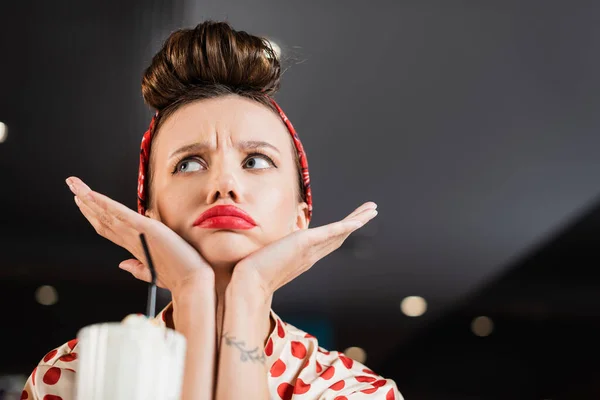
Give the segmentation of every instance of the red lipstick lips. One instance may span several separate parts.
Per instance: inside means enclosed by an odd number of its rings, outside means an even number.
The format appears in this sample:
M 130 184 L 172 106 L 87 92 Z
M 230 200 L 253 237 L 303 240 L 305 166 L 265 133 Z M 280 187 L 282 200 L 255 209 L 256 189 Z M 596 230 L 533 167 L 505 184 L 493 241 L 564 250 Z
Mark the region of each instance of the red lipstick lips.
M 243 230 L 251 229 L 257 225 L 255 221 L 244 211 L 237 207 L 229 205 L 211 207 L 199 216 L 194 223 L 194 226 L 209 229 L 220 229 Z

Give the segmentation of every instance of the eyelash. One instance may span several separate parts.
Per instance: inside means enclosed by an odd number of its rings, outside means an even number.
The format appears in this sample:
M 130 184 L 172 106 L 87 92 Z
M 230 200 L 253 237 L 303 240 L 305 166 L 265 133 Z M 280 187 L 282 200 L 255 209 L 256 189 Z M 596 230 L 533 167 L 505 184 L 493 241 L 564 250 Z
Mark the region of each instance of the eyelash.
M 196 159 L 197 162 L 203 161 L 200 163 L 205 163 L 201 156 L 184 156 L 176 162 L 172 171 L 172 175 L 178 174 L 178 167 L 183 161 Z M 245 159 L 243 163 L 244 165 L 251 157 L 260 157 L 266 160 L 273 167 L 277 168 L 277 166 L 274 162 L 270 157 L 263 153 L 258 152 L 254 152 L 249 154 Z

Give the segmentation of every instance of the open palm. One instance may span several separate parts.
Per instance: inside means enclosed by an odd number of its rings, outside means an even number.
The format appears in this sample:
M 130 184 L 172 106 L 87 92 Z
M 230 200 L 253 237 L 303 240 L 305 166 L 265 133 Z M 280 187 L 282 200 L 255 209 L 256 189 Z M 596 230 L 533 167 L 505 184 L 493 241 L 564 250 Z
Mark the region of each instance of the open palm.
M 315 228 L 299 230 L 258 250 L 240 261 L 236 266 L 234 272 L 234 279 L 239 279 L 248 284 L 253 282 L 263 291 L 265 296 L 270 296 L 278 289 L 291 281 L 312 267 L 315 263 L 340 247 L 350 234 L 361 227 L 377 215 L 376 203 L 368 202 L 358 208 L 341 221 Z

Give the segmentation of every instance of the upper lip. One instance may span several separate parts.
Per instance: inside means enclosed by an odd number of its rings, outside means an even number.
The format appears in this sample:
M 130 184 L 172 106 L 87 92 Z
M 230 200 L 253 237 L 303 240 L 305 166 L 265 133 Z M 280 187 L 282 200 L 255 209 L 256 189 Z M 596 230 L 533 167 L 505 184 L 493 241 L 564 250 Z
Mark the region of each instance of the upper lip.
M 194 227 L 200 224 L 204 221 L 210 218 L 222 216 L 227 216 L 240 218 L 246 221 L 251 224 L 256 225 L 256 223 L 249 214 L 239 208 L 235 206 L 229 205 L 223 205 L 219 206 L 215 206 L 209 209 L 204 212 L 198 217 L 194 223 Z

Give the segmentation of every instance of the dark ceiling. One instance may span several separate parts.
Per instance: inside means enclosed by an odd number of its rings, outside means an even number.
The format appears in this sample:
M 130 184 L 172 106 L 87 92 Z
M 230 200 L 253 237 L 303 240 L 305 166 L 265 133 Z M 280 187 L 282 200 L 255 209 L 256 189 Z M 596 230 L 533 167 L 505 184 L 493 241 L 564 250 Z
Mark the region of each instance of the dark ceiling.
M 341 218 L 364 200 L 379 203 L 379 218 L 348 241 L 344 247 L 279 292 L 273 306 L 278 313 L 309 325 L 322 318 L 332 323 L 331 345 L 341 350 L 355 344 L 367 349 L 369 366 L 393 377 L 408 399 L 598 398 L 598 368 L 585 365 L 598 356 L 594 339 L 600 332 L 599 257 L 596 250 L 599 243 L 600 107 L 600 3 L 592 1 L 415 2 L 407 1 L 337 2 L 215 1 L 107 1 L 62 2 L 3 2 L 0 6 L 0 120 L 8 125 L 8 139 L 0 145 L 0 298 L 5 306 L 3 335 L 18 347 L 0 362 L 0 373 L 28 373 L 47 350 L 71 338 L 86 323 L 119 319 L 131 312 L 143 311 L 146 288 L 116 267 L 128 254 L 95 234 L 75 206 L 63 179 L 70 175 L 80 176 L 93 188 L 133 208 L 135 203 L 138 145 L 151 113 L 141 102 L 140 81 L 142 71 L 171 30 L 207 19 L 229 20 L 235 28 L 270 37 L 281 46 L 287 67 L 278 99 L 302 137 L 309 155 L 315 200 L 315 226 Z M 428 301 L 428 312 L 421 318 L 407 318 L 400 312 L 399 303 L 407 295 L 421 295 Z M 476 315 L 492 316 L 497 330 L 488 338 L 474 337 L 468 326 Z M 34 290 L 44 284 L 56 286 L 61 300 L 48 308 L 35 303 Z

